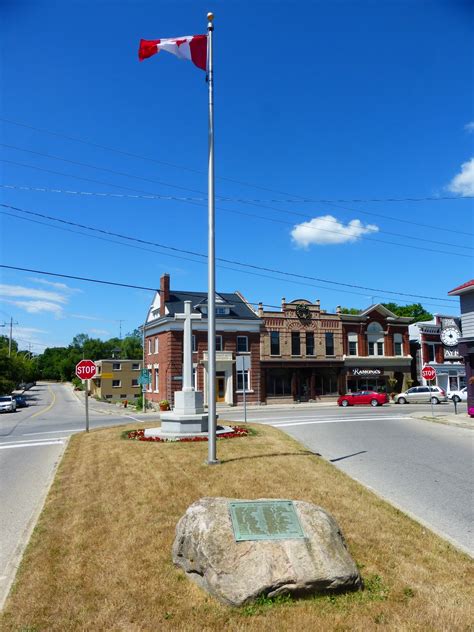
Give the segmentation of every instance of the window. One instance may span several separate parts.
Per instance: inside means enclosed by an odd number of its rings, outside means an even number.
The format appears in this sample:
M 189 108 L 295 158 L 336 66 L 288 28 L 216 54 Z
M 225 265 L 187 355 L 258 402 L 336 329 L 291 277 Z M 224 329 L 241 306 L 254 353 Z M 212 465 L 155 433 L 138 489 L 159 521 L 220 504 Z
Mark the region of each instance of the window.
M 121 380 L 112 380 L 112 387 L 116 388 L 121 387 Z
M 376 321 L 369 323 L 367 330 L 368 354 L 376 356 L 384 356 L 384 333 L 382 325 Z
M 119 363 L 113 363 L 112 369 L 113 371 L 117 371 L 121 370 L 121 364 Z
M 225 307 L 216 307 L 215 312 L 216 315 L 228 315 L 229 313 L 229 308 Z
M 152 351 L 151 350 L 152 347 L 151 346 L 152 342 L 151 344 L 151 339 L 148 339 L 148 354 L 151 354 Z
M 248 352 L 248 337 L 246 336 L 237 336 L 237 352 L 240 353 L 245 352 L 243 353 Z
M 193 333 L 192 338 L 192 352 L 197 352 L 197 342 L 196 337 Z
M 137 371 L 135 370 L 140 370 L 140 364 L 138 363 L 133 363 L 132 366 L 132 370 Z
M 348 333 L 348 355 L 357 356 L 358 354 L 358 337 L 357 333 Z
M 107 394 L 106 396 L 105 394 L 106 399 L 111 399 L 112 397 L 112 395 L 111 394 Z
M 132 379 L 132 387 L 137 387 L 139 386 L 138 381 L 138 379 Z
M 375 355 L 375 344 L 376 343 L 368 341 L 368 354 L 372 356 Z
M 298 332 L 291 332 L 291 353 L 293 356 L 297 356 L 301 355 L 300 340 L 300 333 Z
M 221 335 L 217 335 L 216 338 L 216 351 L 222 351 L 222 337 Z
M 394 334 L 394 355 L 397 356 L 401 356 L 403 355 L 402 338 L 402 334 Z
M 243 371 L 245 372 L 239 371 L 237 373 L 237 391 L 243 391 L 243 386 L 245 382 L 245 390 L 246 392 L 250 391 L 250 370 Z
M 125 394 L 120 394 L 120 398 L 122 399 L 126 399 L 127 397 L 127 395 Z
M 280 355 L 280 337 L 279 332 L 275 331 L 271 331 L 273 332 L 270 332 L 270 348 L 271 346 L 270 353 L 272 355 Z
M 381 356 L 384 355 L 384 346 L 383 342 L 379 341 L 377 343 L 377 355 Z
M 330 356 L 334 355 L 334 334 L 331 332 L 326 332 L 325 334 L 325 338 L 326 356 Z
M 306 332 L 306 355 L 314 356 L 314 333 L 312 332 Z
M 156 366 L 154 368 L 154 392 L 157 393 L 159 392 L 159 368 L 160 367 Z
M 156 355 L 159 351 L 159 338 L 157 337 L 155 337 L 154 342 L 154 352 Z
M 428 362 L 434 362 L 435 360 L 435 348 L 434 344 L 427 344 L 428 356 Z

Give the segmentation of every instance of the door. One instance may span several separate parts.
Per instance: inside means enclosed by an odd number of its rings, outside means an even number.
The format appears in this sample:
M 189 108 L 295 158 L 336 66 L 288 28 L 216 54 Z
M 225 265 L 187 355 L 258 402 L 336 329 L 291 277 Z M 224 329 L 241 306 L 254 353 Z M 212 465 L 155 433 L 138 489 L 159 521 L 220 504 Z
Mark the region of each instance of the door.
M 226 401 L 225 400 L 225 377 L 221 377 L 220 376 L 216 377 L 216 401 L 221 403 Z

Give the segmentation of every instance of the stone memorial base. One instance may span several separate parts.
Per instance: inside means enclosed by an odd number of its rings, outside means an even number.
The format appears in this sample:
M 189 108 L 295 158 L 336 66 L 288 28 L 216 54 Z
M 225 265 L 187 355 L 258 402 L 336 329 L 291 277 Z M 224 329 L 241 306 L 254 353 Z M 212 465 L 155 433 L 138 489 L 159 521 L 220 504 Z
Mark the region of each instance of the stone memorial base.
M 204 411 L 203 400 L 203 393 L 198 391 L 179 391 L 175 393 L 175 406 L 171 412 L 164 412 L 160 414 L 161 424 L 161 428 L 152 428 L 145 430 L 145 437 L 167 437 L 197 436 L 208 432 L 208 414 Z
M 356 565 L 347 548 L 339 527 L 334 518 L 322 508 L 308 502 L 280 500 L 287 504 L 292 504 L 303 533 L 303 538 L 271 539 L 273 532 L 288 529 L 283 513 L 275 513 L 276 521 L 265 509 L 270 525 L 261 516 L 245 513 L 243 528 L 263 534 L 269 525 L 269 539 L 236 541 L 229 504 L 239 503 L 239 499 L 215 498 L 202 498 L 190 506 L 177 524 L 172 553 L 174 564 L 182 568 L 188 577 L 223 603 L 234 606 L 239 606 L 253 601 L 262 595 L 270 597 L 286 594 L 298 596 L 358 589 L 362 587 L 362 580 Z M 266 504 L 277 499 L 262 499 Z M 253 506 L 260 501 L 246 501 Z

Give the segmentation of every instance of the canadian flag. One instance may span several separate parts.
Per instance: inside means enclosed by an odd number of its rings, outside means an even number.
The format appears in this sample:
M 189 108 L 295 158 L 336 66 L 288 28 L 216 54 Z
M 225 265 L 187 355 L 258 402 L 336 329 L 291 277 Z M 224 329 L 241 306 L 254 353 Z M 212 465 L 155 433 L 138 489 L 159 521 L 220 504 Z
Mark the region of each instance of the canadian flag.
M 172 38 L 152 40 L 147 40 L 141 39 L 138 53 L 140 61 L 152 56 L 162 50 L 166 51 L 173 54 L 182 59 L 190 60 L 198 67 L 205 71 L 207 70 L 207 35 L 196 35 L 194 36 L 185 36 L 177 38 Z

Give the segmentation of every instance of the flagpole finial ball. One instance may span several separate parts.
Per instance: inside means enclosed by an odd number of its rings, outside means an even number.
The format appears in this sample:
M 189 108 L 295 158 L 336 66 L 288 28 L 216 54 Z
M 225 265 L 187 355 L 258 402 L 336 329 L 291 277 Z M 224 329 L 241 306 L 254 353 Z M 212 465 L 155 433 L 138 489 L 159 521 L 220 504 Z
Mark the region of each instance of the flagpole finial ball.
M 207 15 L 207 17 L 208 21 L 212 22 L 214 18 L 214 14 L 211 12 L 210 11 Z

